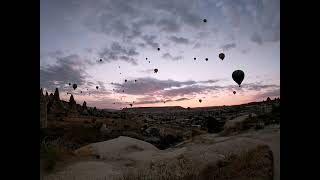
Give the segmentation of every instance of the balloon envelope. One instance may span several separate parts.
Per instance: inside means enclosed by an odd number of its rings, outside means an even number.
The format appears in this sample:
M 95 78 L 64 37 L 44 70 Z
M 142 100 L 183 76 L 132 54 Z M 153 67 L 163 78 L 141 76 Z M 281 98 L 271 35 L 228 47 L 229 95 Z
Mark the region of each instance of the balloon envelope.
M 73 89 L 75 90 L 77 88 L 77 84 L 73 84 Z
M 222 61 L 225 57 L 225 54 L 224 53 L 220 53 L 219 56 L 219 57 Z
M 241 84 L 244 79 L 245 74 L 244 73 L 242 70 L 237 70 L 233 72 L 232 75 L 233 80 L 239 85 L 239 88 Z

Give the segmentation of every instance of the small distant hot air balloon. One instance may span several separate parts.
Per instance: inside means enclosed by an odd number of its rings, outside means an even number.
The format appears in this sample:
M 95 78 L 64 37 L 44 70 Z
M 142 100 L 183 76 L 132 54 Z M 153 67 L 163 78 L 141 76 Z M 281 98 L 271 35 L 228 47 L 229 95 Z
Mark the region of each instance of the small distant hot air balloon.
M 100 87 L 96 86 L 96 90 L 97 89 Z
M 132 107 L 134 105 L 132 104 L 128 104 Z
M 100 59 L 100 62 L 102 62 L 102 59 Z
M 148 60 L 148 58 L 145 59 Z
M 196 58 L 193 59 L 196 60 Z
M 69 87 L 71 84 L 72 83 L 69 83 Z
M 199 100 L 200 104 L 202 101 L 200 98 Z
M 120 68 L 120 66 L 117 67 Z
M 125 82 L 127 82 L 127 79 L 125 79 Z
M 77 88 L 77 84 L 73 84 L 73 89 L 75 90 Z
M 206 23 L 207 21 L 207 19 L 203 19 L 203 22 Z
M 157 48 L 158 51 L 160 51 L 160 48 Z
M 224 53 L 220 53 L 219 56 L 219 57 L 222 61 L 225 57 L 225 54 Z
M 208 58 L 204 59 L 207 61 L 208 61 Z
M 151 62 L 149 61 L 148 61 L 149 63 Z
M 233 80 L 239 85 L 240 88 L 242 82 L 244 79 L 245 74 L 244 73 L 242 70 L 237 70 L 233 72 L 232 75 Z
M 233 94 L 236 94 L 236 91 L 233 91 Z
M 158 71 L 157 67 L 155 70 L 154 68 L 154 73 L 157 73 Z
M 137 80 L 134 81 L 137 82 Z
M 82 91 L 79 92 L 82 93 Z

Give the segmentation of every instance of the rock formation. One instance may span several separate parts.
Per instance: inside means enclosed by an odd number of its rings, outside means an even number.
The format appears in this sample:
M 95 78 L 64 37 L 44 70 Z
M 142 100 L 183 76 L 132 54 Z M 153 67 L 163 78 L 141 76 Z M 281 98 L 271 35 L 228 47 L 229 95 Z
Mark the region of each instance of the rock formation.
M 47 99 L 44 97 L 42 87 L 40 90 L 40 128 L 46 128 L 47 126 Z

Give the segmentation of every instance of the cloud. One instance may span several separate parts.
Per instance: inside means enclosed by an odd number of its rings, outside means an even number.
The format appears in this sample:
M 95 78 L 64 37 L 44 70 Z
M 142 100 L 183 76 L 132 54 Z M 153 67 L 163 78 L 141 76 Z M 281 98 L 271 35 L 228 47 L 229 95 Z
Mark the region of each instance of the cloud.
M 136 59 L 131 56 L 135 56 L 139 55 L 139 54 L 134 47 L 125 47 L 121 46 L 118 42 L 113 42 L 109 48 L 107 47 L 103 49 L 103 50 L 99 52 L 99 56 L 103 59 L 102 63 L 106 62 L 119 61 L 123 61 L 129 63 L 130 63 L 133 65 L 137 65 L 137 59 Z
M 277 89 L 273 89 L 263 93 L 261 93 L 255 96 L 254 99 L 266 99 L 268 97 L 273 98 L 271 97 L 276 97 L 280 96 L 280 88 L 275 88 Z
M 140 72 L 149 74 L 154 73 L 154 69 L 145 69 L 147 70 L 138 71 Z
M 188 98 L 181 98 L 174 100 L 175 101 L 182 101 L 191 100 Z
M 52 91 L 57 87 L 64 87 L 66 84 L 71 83 L 75 83 L 79 86 L 85 85 L 86 81 L 85 79 L 89 76 L 88 75 L 85 70 L 88 64 L 87 60 L 83 59 L 79 56 L 74 54 L 75 55 L 71 55 L 57 58 L 57 63 L 53 65 L 50 65 L 40 68 L 40 86 L 44 88 L 46 88 L 50 91 Z
M 258 33 L 254 33 L 251 37 L 250 39 L 254 42 L 260 45 L 262 45 L 263 42 L 261 37 Z
M 117 83 L 113 84 L 118 92 L 121 93 L 123 89 L 125 94 L 139 95 L 152 94 L 153 94 L 159 91 L 163 90 L 167 88 L 178 87 L 180 87 L 184 85 L 191 85 L 197 83 L 194 81 L 185 81 L 181 82 L 172 80 L 160 80 L 153 78 L 139 78 L 137 79 L 138 81 L 137 82 L 131 81 L 125 82 L 121 84 Z
M 158 21 L 157 26 L 163 31 L 172 33 L 173 32 L 179 32 L 181 28 L 181 25 L 179 24 L 178 23 L 175 19 L 162 19 Z
M 156 36 L 154 35 L 146 35 L 142 37 L 142 38 L 146 44 L 152 47 L 152 48 L 156 48 L 160 47 L 159 44 L 159 43 L 154 42 L 156 38 Z
M 189 40 L 185 38 L 182 37 L 170 36 L 169 39 L 177 44 L 189 44 Z
M 184 58 L 181 56 L 173 56 L 169 53 L 166 53 L 162 55 L 162 58 L 167 59 L 174 61 L 180 60 Z
M 229 43 L 231 44 L 226 44 L 221 47 L 224 51 L 227 51 L 231 49 L 236 47 L 236 44 L 234 43 Z

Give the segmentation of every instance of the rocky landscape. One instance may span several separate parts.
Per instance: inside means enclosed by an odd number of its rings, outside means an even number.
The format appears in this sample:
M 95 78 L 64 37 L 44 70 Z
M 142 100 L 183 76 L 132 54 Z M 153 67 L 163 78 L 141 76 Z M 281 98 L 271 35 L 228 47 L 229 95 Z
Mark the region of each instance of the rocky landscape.
M 141 179 L 280 179 L 280 98 L 272 100 L 269 98 L 265 101 L 232 106 L 228 106 L 197 108 L 168 107 L 154 108 L 129 108 L 117 111 L 108 111 L 86 106 L 85 102 L 78 105 L 71 94 L 69 102 L 60 100 L 58 88 L 53 94 L 43 93 L 41 88 L 40 93 L 40 175 L 41 179 Z

